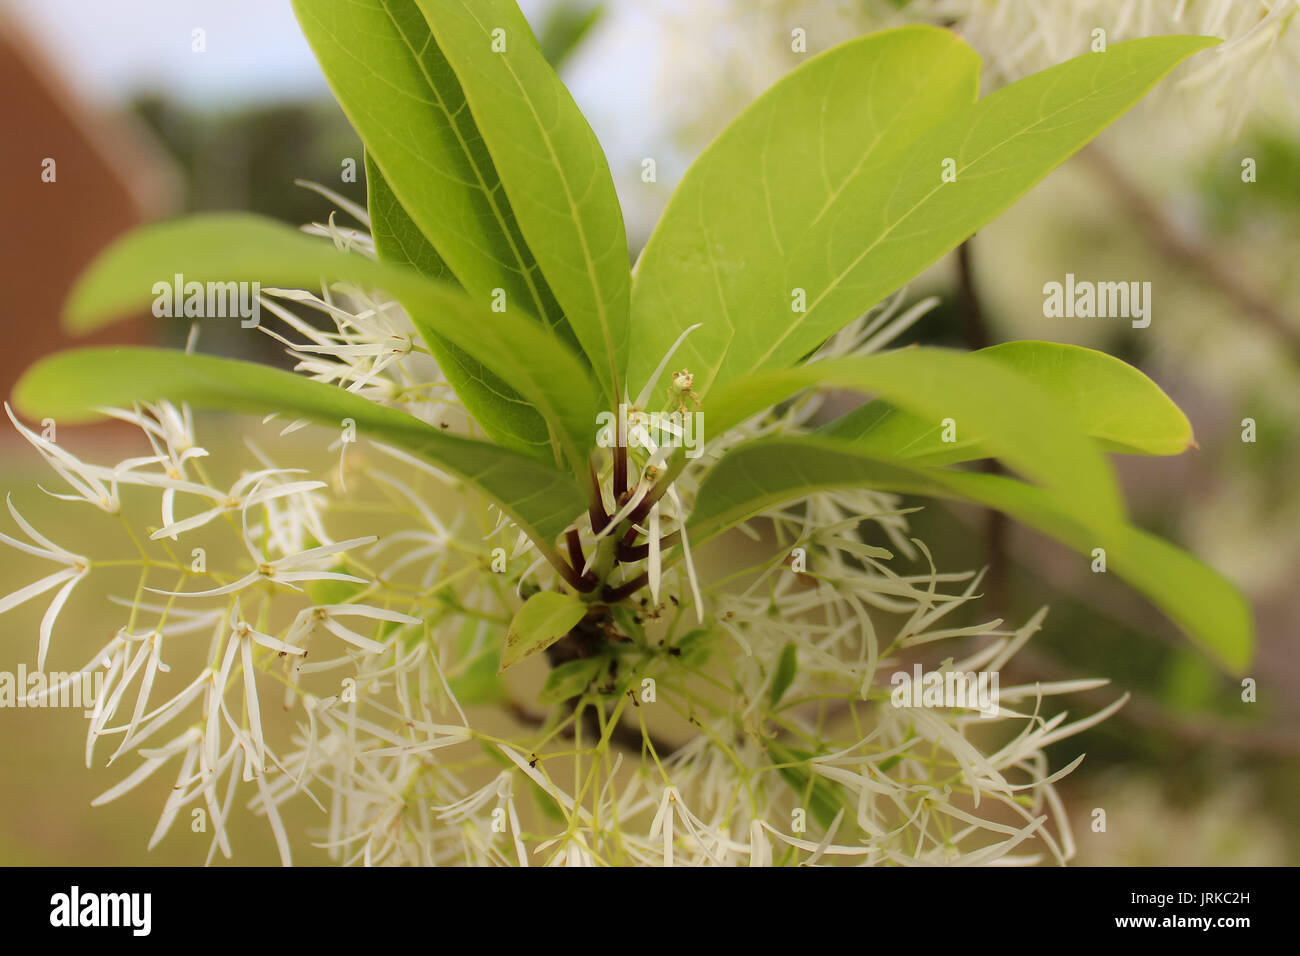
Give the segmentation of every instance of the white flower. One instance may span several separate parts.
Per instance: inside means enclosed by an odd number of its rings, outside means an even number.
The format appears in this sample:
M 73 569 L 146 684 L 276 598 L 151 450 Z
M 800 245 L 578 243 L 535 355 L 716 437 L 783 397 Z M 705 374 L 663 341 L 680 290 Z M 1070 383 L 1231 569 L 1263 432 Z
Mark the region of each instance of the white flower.
M 37 669 L 43 671 L 54 624 L 76 585 L 86 576 L 90 568 L 89 559 L 66 550 L 42 535 L 26 521 L 13 505 L 11 496 L 6 496 L 6 503 L 10 514 L 32 543 L 28 544 L 0 533 L 0 541 L 22 552 L 62 564 L 65 568 L 0 598 L 0 614 L 5 612 L 55 587 L 62 585 L 48 607 L 40 626 L 37 656 Z
M 366 579 L 343 573 L 302 567 L 318 563 L 323 559 L 374 542 L 376 536 L 367 536 L 309 549 L 273 560 L 267 560 L 245 534 L 245 542 L 253 556 L 257 566 L 256 570 L 228 584 L 207 590 L 184 592 L 146 587 L 149 592 L 170 596 L 189 597 L 210 597 L 236 593 L 262 580 L 284 584 L 297 591 L 296 582 L 317 581 L 340 581 L 364 584 L 369 583 Z

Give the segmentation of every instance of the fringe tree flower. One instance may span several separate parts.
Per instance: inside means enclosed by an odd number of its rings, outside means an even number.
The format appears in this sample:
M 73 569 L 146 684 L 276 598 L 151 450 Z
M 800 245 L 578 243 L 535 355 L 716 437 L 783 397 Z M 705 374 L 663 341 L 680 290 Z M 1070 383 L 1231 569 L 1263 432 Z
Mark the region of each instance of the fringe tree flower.
M 1175 455 L 1191 443 L 1191 425 L 1150 380 L 1105 354 L 1047 343 L 1014 343 L 977 353 L 883 348 L 934 304 L 903 308 L 900 286 L 999 212 L 1208 39 L 1158 38 L 1116 47 L 1105 61 L 1068 62 L 976 102 L 976 56 L 952 35 L 925 27 L 886 32 L 846 44 L 789 76 L 742 114 L 688 174 L 632 275 L 613 187 L 595 139 L 511 2 L 411 4 L 402 34 L 382 10 L 352 3 L 297 3 L 306 35 L 367 146 L 369 210 L 350 209 L 358 228 L 316 223 L 303 234 L 251 217 L 213 215 L 129 235 L 94 264 L 69 302 L 69 321 L 83 329 L 136 302 L 156 274 L 259 284 L 269 333 L 300 363 L 295 374 L 186 352 L 87 350 L 50 357 L 26 374 L 15 395 L 22 412 L 74 422 L 100 407 L 137 426 L 151 455 L 98 466 L 33 441 L 86 499 L 118 482 L 140 487 L 121 508 L 126 559 L 64 553 L 13 516 L 35 545 L 4 542 L 68 565 L 42 591 L 111 565 L 139 571 L 119 629 L 88 666 L 105 674 L 87 731 L 87 763 L 99 738 L 120 738 L 109 761 L 134 763 L 101 803 L 176 772 L 149 845 L 166 837 L 180 813 L 202 811 L 210 829 L 207 859 L 236 852 L 226 823 L 240 810 L 264 816 L 285 864 L 310 843 L 346 864 L 661 865 L 1065 863 L 1075 850 L 1056 783 L 1079 763 L 1050 768 L 1043 749 L 1102 720 L 1124 701 L 1073 720 L 1051 700 L 1104 680 L 1019 684 L 988 698 L 988 683 L 1044 623 L 1043 611 L 1021 626 L 973 616 L 982 575 L 942 572 L 908 528 L 909 496 L 958 498 L 1001 509 L 1087 555 L 1094 547 L 1228 668 L 1248 661 L 1252 631 L 1235 591 L 1200 563 L 1128 524 L 1105 451 Z M 209 442 L 190 410 L 201 405 L 262 416 L 242 448 Z M 830 390 L 874 395 L 862 408 L 836 415 Z M 1019 478 L 953 467 L 992 456 Z M 136 534 L 135 498 L 162 524 Z M 371 47 L 363 70 L 347 38 L 364 35 Z M 820 175 L 808 175 L 809 142 L 819 143 Z M 899 684 L 927 672 L 905 700 Z M 1080 120 L 1043 124 L 1065 108 Z M 311 807 L 321 825 L 296 826 Z

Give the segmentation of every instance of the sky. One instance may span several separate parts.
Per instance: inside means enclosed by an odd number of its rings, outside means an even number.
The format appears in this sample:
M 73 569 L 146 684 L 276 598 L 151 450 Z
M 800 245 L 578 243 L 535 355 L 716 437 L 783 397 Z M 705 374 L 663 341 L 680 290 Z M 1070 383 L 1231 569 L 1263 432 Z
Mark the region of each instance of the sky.
M 87 100 L 107 106 L 122 103 L 136 93 L 161 90 L 195 107 L 219 107 L 330 95 L 316 63 L 297 25 L 288 0 L 0 0 L 0 8 L 12 11 L 49 60 L 63 64 L 67 82 Z M 656 68 L 657 25 L 652 18 L 639 14 L 637 4 L 616 3 L 587 48 L 572 61 L 565 80 L 604 141 L 606 134 L 629 147 L 639 138 L 636 130 L 619 130 L 618 115 L 638 115 L 642 127 L 657 115 L 652 81 Z M 525 0 L 520 4 L 532 20 L 545 8 L 545 0 Z M 192 50 L 194 29 L 203 29 L 206 51 L 199 55 Z
M 275 101 L 330 98 L 329 90 L 296 21 L 289 0 L 0 0 L 0 10 L 10 12 L 48 61 L 62 66 L 65 82 L 87 103 L 111 109 L 141 93 L 160 92 L 197 109 L 224 109 Z M 634 0 L 613 0 L 599 26 L 566 65 L 564 79 L 609 156 L 630 227 L 645 231 L 657 216 L 664 197 L 640 188 L 632 173 L 646 156 L 658 156 L 660 181 L 668 187 L 689 161 L 664 146 L 671 140 L 660 75 L 670 41 L 661 21 Z M 520 6 L 535 24 L 549 0 L 521 0 Z M 203 29 L 204 53 L 193 51 L 195 29 Z

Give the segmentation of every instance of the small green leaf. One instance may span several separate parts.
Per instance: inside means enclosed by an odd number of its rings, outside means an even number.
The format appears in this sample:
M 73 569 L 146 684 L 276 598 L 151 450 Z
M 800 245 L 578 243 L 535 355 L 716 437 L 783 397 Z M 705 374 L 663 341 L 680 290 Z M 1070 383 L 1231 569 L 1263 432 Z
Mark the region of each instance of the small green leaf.
M 1050 342 L 1018 341 L 986 348 L 973 354 L 997 361 L 1047 391 L 1075 414 L 1084 432 L 1106 450 L 1131 454 L 1178 455 L 1194 444 L 1191 425 L 1184 414 L 1154 382 L 1137 369 L 1105 353 L 1081 347 Z M 845 415 L 823 428 L 821 434 L 854 442 L 861 450 L 883 457 L 897 457 L 924 464 L 943 464 L 978 459 L 992 453 L 972 436 L 945 449 L 939 443 L 939 426 L 878 400 Z
M 559 704 L 581 694 L 608 664 L 608 659 L 601 656 L 568 661 L 553 669 L 548 676 L 538 696 L 538 703 L 548 706 Z
M 630 267 L 622 213 L 606 159 L 598 140 L 559 77 L 546 61 L 529 26 L 513 0 L 418 0 L 437 42 L 455 72 L 524 235 L 609 399 L 616 403 L 622 396 L 622 382 L 628 358 Z
M 797 648 L 793 641 L 785 645 L 781 652 L 769 692 L 769 708 L 775 710 L 780 701 L 794 680 L 797 670 Z
M 517 612 L 509 627 L 504 646 L 500 671 L 503 672 L 524 658 L 544 650 L 570 632 L 584 618 L 588 605 L 576 594 L 551 591 L 540 591 L 528 599 Z
M 347 418 L 354 419 L 359 435 L 399 446 L 466 480 L 511 516 L 545 553 L 552 553 L 555 539 L 586 506 L 586 495 L 569 476 L 517 452 L 483 442 L 447 434 L 400 411 L 378 405 L 348 391 L 287 372 L 247 362 L 152 348 L 94 348 L 64 352 L 45 358 L 26 371 L 14 389 L 14 402 L 23 413 L 38 419 L 48 416 L 70 423 L 93 420 L 98 415 L 93 409 L 106 406 L 129 407 L 133 402 L 166 399 L 205 407 L 262 415 L 274 413 L 306 417 L 337 428 Z

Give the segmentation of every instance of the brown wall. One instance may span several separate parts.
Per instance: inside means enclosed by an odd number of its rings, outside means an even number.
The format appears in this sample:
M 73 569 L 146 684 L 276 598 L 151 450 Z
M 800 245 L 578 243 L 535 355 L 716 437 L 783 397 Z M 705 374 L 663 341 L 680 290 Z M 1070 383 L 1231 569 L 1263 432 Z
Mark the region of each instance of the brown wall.
M 43 57 L 15 23 L 0 13 L 0 395 L 7 397 L 21 372 L 42 354 L 75 345 L 149 341 L 154 333 L 146 317 L 129 320 L 90 336 L 71 338 L 59 328 L 59 312 L 74 279 L 100 248 L 133 225 L 171 213 L 176 207 L 176 177 L 168 162 L 126 117 L 99 115 L 71 95 L 62 82 L 56 65 Z M 55 182 L 42 182 L 42 163 L 47 157 L 55 160 Z

